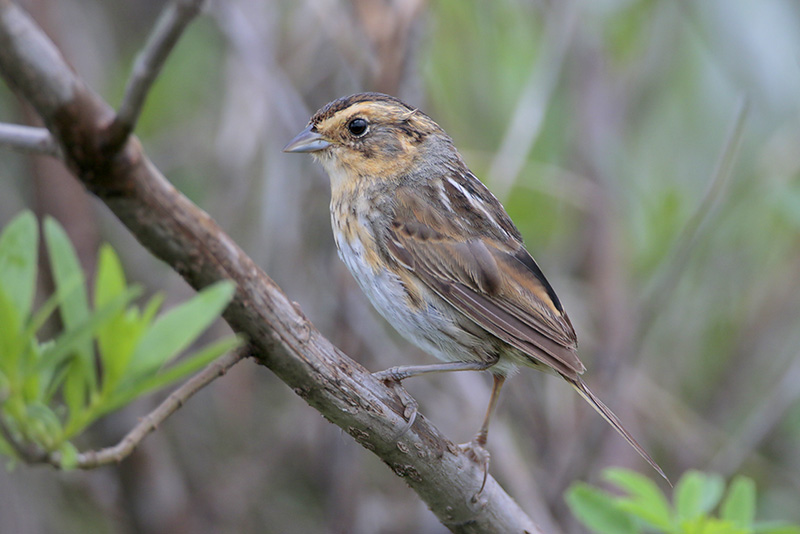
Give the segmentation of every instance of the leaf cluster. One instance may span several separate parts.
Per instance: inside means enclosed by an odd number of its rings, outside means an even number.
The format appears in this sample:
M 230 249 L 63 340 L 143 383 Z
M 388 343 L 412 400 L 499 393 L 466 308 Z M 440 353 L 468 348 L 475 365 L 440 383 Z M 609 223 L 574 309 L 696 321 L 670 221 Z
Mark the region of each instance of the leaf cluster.
M 66 468 L 74 466 L 79 453 L 71 441 L 99 418 L 152 391 L 166 386 L 196 371 L 239 343 L 233 336 L 214 342 L 176 362 L 176 358 L 193 343 L 222 312 L 232 297 L 235 286 L 227 281 L 209 286 L 189 300 L 159 315 L 164 296 L 156 293 L 141 308 L 133 302 L 141 293 L 141 288 L 126 281 L 119 258 L 109 245 L 101 246 L 91 297 L 77 255 L 63 228 L 53 218 L 45 218 L 43 226 L 44 242 L 55 287 L 54 294 L 34 311 L 38 269 L 38 224 L 32 212 L 24 212 L 8 224 L 0 236 L 0 401 L 0 454 L 28 461 L 49 461 Z M 51 339 L 39 340 L 39 334 L 45 324 L 57 311 L 62 327 Z
M 604 471 L 604 478 L 624 494 L 605 491 L 584 483 L 575 483 L 567 491 L 566 500 L 575 517 L 591 531 L 602 534 L 628 534 L 651 533 L 678 534 L 800 534 L 800 526 L 779 522 L 755 522 L 756 492 L 754 481 L 744 476 L 735 477 L 726 490 L 723 478 L 717 474 L 708 474 L 693 470 L 685 473 L 674 488 L 672 504 L 653 481 L 642 475 L 629 470 L 614 468 Z

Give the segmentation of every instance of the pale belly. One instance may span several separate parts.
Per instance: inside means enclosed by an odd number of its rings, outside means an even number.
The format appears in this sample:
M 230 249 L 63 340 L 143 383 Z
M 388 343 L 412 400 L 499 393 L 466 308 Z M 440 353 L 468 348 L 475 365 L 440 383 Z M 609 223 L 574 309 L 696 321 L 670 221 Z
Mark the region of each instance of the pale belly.
M 410 304 L 404 285 L 400 278 L 386 269 L 373 267 L 367 260 L 370 255 L 361 242 L 355 239 L 349 240 L 339 231 L 333 230 L 340 258 L 346 265 L 373 306 L 402 336 L 426 352 L 443 361 L 492 361 L 505 354 L 498 354 L 498 342 L 487 335 L 476 336 L 460 327 L 457 322 L 464 320 L 458 311 L 427 289 L 423 289 L 422 299 L 424 304 L 415 310 Z M 502 358 L 494 370 L 506 374 L 514 373 L 516 366 L 513 358 Z

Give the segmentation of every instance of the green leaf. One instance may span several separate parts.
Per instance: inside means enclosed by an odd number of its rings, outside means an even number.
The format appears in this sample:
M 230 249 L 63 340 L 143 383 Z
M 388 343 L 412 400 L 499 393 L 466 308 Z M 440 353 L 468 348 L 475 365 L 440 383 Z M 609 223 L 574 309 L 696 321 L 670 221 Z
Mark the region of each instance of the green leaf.
M 12 420 L 19 420 L 24 419 L 27 407 L 20 396 L 14 392 L 11 392 L 12 394 L 8 396 L 0 406 L 5 414 Z
M 84 343 L 86 339 L 90 339 L 94 333 L 123 309 L 141 290 L 137 287 L 132 287 L 95 312 L 85 319 L 83 323 L 62 333 L 43 353 L 39 366 L 40 370 L 53 369 L 62 364 L 64 360 L 74 354 L 77 347 Z
M 99 308 L 103 306 L 125 291 L 127 287 L 126 281 L 120 260 L 118 256 L 111 246 L 107 244 L 103 244 L 98 252 L 97 273 L 95 277 L 94 296 L 94 304 L 95 308 Z
M 0 371 L 4 372 L 11 383 L 16 384 L 21 380 L 20 357 L 23 351 L 24 338 L 21 332 L 22 319 L 19 314 L 19 309 L 5 292 L 2 286 L 0 286 L 0 331 Z
M 75 446 L 70 441 L 66 441 L 59 447 L 58 451 L 60 455 L 60 467 L 64 470 L 70 470 L 75 468 L 78 462 L 79 452 Z
M 687 520 L 692 520 L 710 511 L 718 503 L 724 489 L 724 482 L 719 475 L 707 475 L 698 471 L 690 470 L 683 475 L 676 485 L 674 493 L 674 501 L 677 518 L 682 521 Z
M 141 319 L 144 323 L 148 325 L 151 323 L 163 304 L 164 300 L 164 294 L 157 293 L 150 299 L 141 314 Z
M 84 282 L 83 271 L 74 248 L 62 226 L 53 217 L 46 217 L 44 221 L 44 233 L 54 281 L 56 287 L 61 293 L 59 311 L 65 328 L 69 329 L 85 321 L 89 314 L 88 299 Z M 91 354 L 91 347 L 87 346 L 84 351 L 87 354 Z
M 617 507 L 641 519 L 655 527 L 664 530 L 669 530 L 672 526 L 670 506 L 666 498 L 653 481 L 645 476 L 630 470 L 613 468 L 604 470 L 604 478 L 613 483 L 628 493 L 630 497 L 622 497 L 617 500 Z
M 227 305 L 232 297 L 235 287 L 231 281 L 221 281 L 206 288 L 189 300 L 174 308 L 156 320 L 155 324 L 146 332 L 135 350 L 127 372 L 132 380 L 136 380 L 140 377 L 149 374 L 167 363 L 185 349 L 217 318 Z
M 159 389 L 198 371 L 223 354 L 241 345 L 242 340 L 234 335 L 215 342 L 205 347 L 196 353 L 171 366 L 154 376 L 147 377 L 137 382 L 131 383 L 99 408 L 101 414 L 116 410 L 142 395 L 154 390 Z
M 758 534 L 800 534 L 800 526 L 781 521 L 771 521 L 767 522 L 758 522 L 753 527 L 753 531 Z
M 65 375 L 63 391 L 63 397 L 68 409 L 69 417 L 68 422 L 84 410 L 89 400 L 90 393 L 86 386 L 87 386 L 86 374 L 95 372 L 93 368 L 87 369 L 82 359 L 77 358 L 69 362 Z
M 35 335 L 44 325 L 51 316 L 58 308 L 60 304 L 60 296 L 59 292 L 54 292 L 35 312 L 29 322 L 24 334 L 27 339 L 31 339 L 35 337 Z
M 741 528 L 728 521 L 721 520 L 716 518 L 704 516 L 701 516 L 694 519 L 681 522 L 680 534 L 749 534 L 750 530 Z
M 7 441 L 0 435 L 0 455 L 6 456 L 10 458 L 15 458 L 16 455 L 13 449 Z
M 748 529 L 742 528 L 728 521 L 723 521 L 713 518 L 709 522 L 704 525 L 702 530 L 702 534 L 750 534 L 752 531 Z
M 23 434 L 27 437 L 46 450 L 50 451 L 62 439 L 62 427 L 61 422 L 54 411 L 48 406 L 39 402 L 33 402 L 26 407 L 26 411 L 24 419 L 20 421 L 20 425 L 23 429 Z
M 17 417 L 7 413 L 6 410 L 0 410 L 0 416 L 3 420 L 2 422 L 10 435 L 10 439 L 19 442 L 20 440 L 20 435 L 16 423 Z M 4 433 L 0 433 L 0 453 L 11 458 L 17 458 L 18 456 L 15 447 L 11 445 L 11 444 Z M 5 408 L 6 406 L 0 403 L 0 408 Z
M 725 479 L 720 475 L 716 473 L 705 473 L 705 478 L 700 508 L 701 513 L 707 514 L 713 510 L 717 505 L 722 497 L 725 490 Z
M 22 398 L 26 403 L 35 402 L 44 402 L 43 396 L 44 390 L 42 386 L 41 375 L 35 372 L 26 372 L 21 377 L 21 382 L 22 386 L 21 390 L 22 394 Z M 23 360 L 27 360 L 26 355 L 23 355 Z
M 25 318 L 30 314 L 35 293 L 35 287 L 37 271 L 38 234 L 36 219 L 32 212 L 25 211 L 10 221 L 0 236 L 0 283 L 9 299 L 17 311 L 17 316 Z
M 103 375 L 101 389 L 101 394 L 106 395 L 113 391 L 124 378 L 135 349 L 146 330 L 147 324 L 128 310 L 128 313 L 121 314 L 104 326 L 103 331 L 105 342 L 100 345 L 100 355 L 103 366 Z
M 730 485 L 727 495 L 721 506 L 720 513 L 721 518 L 727 520 L 740 527 L 746 529 L 751 529 L 755 515 L 755 504 L 756 494 L 755 485 L 752 479 L 741 475 L 736 477 Z
M 83 271 L 74 248 L 62 226 L 53 217 L 46 217 L 44 221 L 44 234 L 55 286 L 59 295 L 59 311 L 65 330 L 70 331 L 87 322 L 90 313 Z M 85 403 L 79 399 L 85 398 L 87 393 L 97 389 L 97 377 L 95 371 L 92 337 L 88 335 L 75 342 L 73 350 L 81 361 L 82 365 L 71 364 L 67 374 L 67 388 L 65 392 L 68 405 L 72 410 Z
M 10 395 L 10 383 L 8 379 L 4 373 L 0 370 L 0 409 L 2 409 L 4 400 Z
M 134 350 L 145 330 L 147 323 L 139 318 L 135 307 L 116 315 L 112 319 L 98 328 L 97 333 L 98 348 L 103 370 L 101 394 L 105 395 L 114 389 L 121 379 L 128 365 Z M 127 290 L 126 281 L 119 258 L 110 246 L 104 244 L 99 251 L 97 274 L 95 280 L 95 308 L 99 309 L 111 302 Z
M 566 495 L 566 500 L 573 514 L 589 529 L 599 534 L 636 534 L 638 530 L 629 516 L 623 511 L 616 507 L 615 499 L 607 494 L 584 483 L 576 483 L 569 488 Z

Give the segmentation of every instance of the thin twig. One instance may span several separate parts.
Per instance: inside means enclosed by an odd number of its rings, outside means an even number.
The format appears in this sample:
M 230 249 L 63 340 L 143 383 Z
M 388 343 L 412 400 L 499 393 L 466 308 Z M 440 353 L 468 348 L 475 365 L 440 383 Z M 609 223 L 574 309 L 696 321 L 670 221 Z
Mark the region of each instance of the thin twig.
M 737 434 L 727 440 L 724 445 L 711 460 L 710 465 L 713 470 L 728 475 L 737 471 L 745 461 L 784 419 L 786 413 L 796 402 L 800 395 L 800 389 L 796 386 L 800 380 L 800 358 L 796 355 L 790 361 L 781 378 L 770 390 L 770 394 L 761 400 L 758 407 L 746 418 Z
M 728 135 L 706 191 L 701 201 L 681 232 L 671 251 L 667 256 L 670 260 L 666 267 L 661 271 L 661 275 L 645 293 L 640 306 L 639 322 L 637 326 L 637 333 L 640 343 L 644 339 L 649 327 L 667 300 L 667 295 L 673 291 L 700 237 L 700 231 L 713 214 L 732 174 L 733 167 L 742 139 L 745 121 L 749 109 L 748 100 L 743 96 L 739 104 L 736 118 Z
M 48 453 L 32 444 L 21 443 L 15 436 L 4 420 L 0 416 L 0 434 L 10 445 L 20 459 L 30 464 L 45 463 L 60 469 L 65 467 L 85 469 L 91 469 L 104 465 L 121 461 L 132 453 L 148 434 L 156 430 L 158 426 L 177 410 L 192 396 L 218 377 L 222 376 L 234 365 L 250 354 L 250 348 L 245 346 L 230 352 L 212 362 L 185 382 L 168 396 L 161 404 L 144 417 L 116 445 L 98 450 L 91 450 L 79 454 L 75 463 L 68 466 L 64 465 L 62 455 L 58 452 Z
M 557 84 L 567 50 L 572 40 L 572 33 L 577 13 L 576 2 L 571 0 L 554 4 L 547 22 L 546 30 L 541 39 L 541 59 L 533 64 L 531 73 L 515 108 L 499 149 L 491 164 L 488 175 L 488 182 L 492 185 L 495 195 L 502 200 L 506 198 L 523 168 L 527 157 L 540 132 L 548 102 Z
M 44 128 L 4 123 L 0 123 L 0 146 L 7 146 L 19 150 L 32 153 L 52 156 L 57 158 L 61 158 L 61 151 L 48 130 Z
M 89 469 L 112 463 L 119 462 L 131 454 L 141 441 L 173 413 L 179 409 L 188 399 L 218 377 L 222 376 L 234 365 L 249 355 L 249 348 L 245 346 L 224 355 L 208 365 L 184 383 L 167 397 L 160 405 L 140 420 L 117 445 L 94 451 L 87 451 L 78 455 L 76 468 Z M 53 457 L 50 463 L 60 459 Z
M 112 147 L 119 147 L 133 131 L 141 113 L 146 97 L 172 50 L 187 26 L 199 13 L 204 0 L 173 0 L 165 6 L 158 19 L 143 48 L 136 57 L 130 78 L 127 83 L 123 99 L 118 112 L 108 131 L 108 144 Z

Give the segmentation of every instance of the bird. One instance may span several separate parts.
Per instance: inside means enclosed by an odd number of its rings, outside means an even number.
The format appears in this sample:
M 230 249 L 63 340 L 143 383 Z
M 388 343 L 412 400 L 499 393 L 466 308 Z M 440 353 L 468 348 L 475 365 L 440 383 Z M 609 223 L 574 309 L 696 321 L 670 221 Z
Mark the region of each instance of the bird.
M 339 255 L 375 309 L 406 339 L 442 362 L 434 364 L 397 366 L 374 374 L 388 385 L 399 386 L 404 379 L 428 373 L 470 370 L 490 372 L 494 381 L 485 418 L 473 440 L 463 446 L 469 456 L 484 466 L 483 489 L 488 472 L 489 454 L 486 449 L 489 426 L 504 380 L 526 366 L 563 378 L 669 483 L 663 470 L 624 427 L 617 416 L 591 391 L 582 378 L 585 368 L 577 355 L 577 335 L 560 299 L 525 246 L 521 234 L 500 202 L 467 166 L 448 134 L 426 114 L 390 95 L 366 92 L 335 99 L 316 112 L 303 130 L 282 149 L 289 153 L 310 153 L 328 173 L 331 185 L 331 224 Z M 408 394 L 402 396 L 409 427 L 416 412 L 416 404 Z

